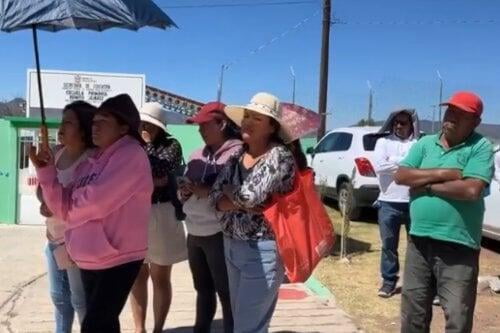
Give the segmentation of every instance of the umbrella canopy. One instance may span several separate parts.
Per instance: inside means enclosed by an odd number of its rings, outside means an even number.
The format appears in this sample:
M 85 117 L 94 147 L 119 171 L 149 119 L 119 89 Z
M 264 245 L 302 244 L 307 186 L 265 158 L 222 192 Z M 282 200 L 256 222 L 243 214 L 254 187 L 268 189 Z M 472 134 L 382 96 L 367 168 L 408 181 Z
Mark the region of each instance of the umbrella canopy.
M 48 134 L 45 122 L 45 115 L 38 46 L 37 29 L 45 30 L 54 32 L 65 29 L 86 29 L 100 31 L 115 27 L 136 30 L 146 26 L 156 27 L 164 29 L 176 25 L 152 0 L 0 0 L 0 31 L 11 32 L 26 29 L 32 29 L 36 64 L 42 125 L 41 129 L 42 135 L 42 146 L 48 149 Z
M 291 136 L 293 141 L 314 133 L 318 130 L 320 123 L 320 118 L 319 114 L 313 111 L 296 104 L 283 102 L 281 104 L 282 110 L 283 124 L 286 124 L 287 129 Z
M 152 0 L 21 0 L 0 0 L 0 30 L 10 32 L 25 29 L 32 29 L 34 25 L 38 30 L 56 31 L 67 29 L 86 29 L 100 31 L 115 27 L 137 30 L 145 26 L 150 26 L 164 29 L 168 27 L 177 26 Z

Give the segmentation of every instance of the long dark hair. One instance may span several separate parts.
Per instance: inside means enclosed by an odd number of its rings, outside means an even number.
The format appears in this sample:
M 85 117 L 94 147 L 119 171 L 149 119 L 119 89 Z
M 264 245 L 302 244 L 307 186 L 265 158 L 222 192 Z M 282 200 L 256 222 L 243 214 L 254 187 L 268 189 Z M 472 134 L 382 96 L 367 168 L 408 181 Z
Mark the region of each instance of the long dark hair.
M 283 145 L 288 149 L 289 149 L 293 156 L 297 166 L 300 171 L 304 170 L 308 167 L 306 155 L 304 153 L 299 139 L 293 141 L 286 144 L 283 139 L 279 135 L 280 130 L 281 126 L 279 122 L 273 118 L 271 118 L 271 123 L 275 130 L 271 138 L 273 142 Z
M 86 148 L 91 148 L 95 147 L 92 138 L 92 124 L 94 116 L 97 110 L 96 107 L 82 100 L 79 100 L 68 104 L 65 106 L 62 112 L 63 114 L 70 110 L 74 112 L 78 120 L 79 128 L 83 135 L 83 141 Z
M 218 122 L 226 121 L 226 125 L 223 131 L 223 135 L 225 140 L 237 139 L 242 140 L 241 131 L 240 127 L 239 127 L 231 120 L 227 117 L 224 118 L 226 119 L 222 119 Z
M 157 147 L 162 146 L 167 146 L 171 143 L 172 135 L 158 126 L 154 125 L 158 130 L 158 132 L 156 136 L 152 142 L 153 146 Z

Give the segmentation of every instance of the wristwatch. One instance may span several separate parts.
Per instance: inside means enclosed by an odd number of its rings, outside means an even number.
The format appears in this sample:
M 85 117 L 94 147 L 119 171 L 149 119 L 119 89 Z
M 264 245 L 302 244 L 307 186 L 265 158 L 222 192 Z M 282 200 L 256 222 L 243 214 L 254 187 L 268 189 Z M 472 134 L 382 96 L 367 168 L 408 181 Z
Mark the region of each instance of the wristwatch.
M 434 192 L 433 194 L 432 188 L 432 184 L 427 184 L 425 187 L 426 194 L 429 196 L 433 196 Z

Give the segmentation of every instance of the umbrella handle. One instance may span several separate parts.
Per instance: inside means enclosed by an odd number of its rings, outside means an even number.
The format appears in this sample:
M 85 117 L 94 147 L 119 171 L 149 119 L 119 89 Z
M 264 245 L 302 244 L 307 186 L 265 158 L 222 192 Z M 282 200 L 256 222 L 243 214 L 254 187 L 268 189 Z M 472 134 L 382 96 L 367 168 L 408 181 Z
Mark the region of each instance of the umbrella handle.
M 40 127 L 41 145 L 42 150 L 49 151 L 50 147 L 49 147 L 48 128 L 46 124 L 42 124 Z
M 44 104 L 43 95 L 42 83 L 41 76 L 41 72 L 39 55 L 38 42 L 37 32 L 36 25 L 34 24 L 32 25 L 32 29 L 34 48 L 36 65 L 37 75 L 37 79 L 39 94 L 40 108 L 40 112 L 42 125 L 45 125 L 45 121 L 46 121 Z M 48 139 L 47 141 L 47 146 L 48 144 Z M 45 128 L 46 130 L 46 125 Z

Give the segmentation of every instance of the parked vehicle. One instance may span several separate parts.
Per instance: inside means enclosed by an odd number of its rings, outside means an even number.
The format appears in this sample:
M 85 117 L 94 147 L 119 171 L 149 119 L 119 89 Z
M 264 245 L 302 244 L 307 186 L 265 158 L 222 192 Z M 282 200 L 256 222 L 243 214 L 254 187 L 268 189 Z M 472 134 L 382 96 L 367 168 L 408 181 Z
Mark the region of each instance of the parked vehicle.
M 375 145 L 378 139 L 388 134 L 379 134 L 380 127 L 350 127 L 336 129 L 327 133 L 314 148 L 308 150 L 308 156 L 309 166 L 315 170 L 315 182 L 324 196 L 338 201 L 339 208 L 342 213 L 346 200 L 351 199 L 353 203 L 348 213 L 351 219 L 357 219 L 364 207 L 371 207 L 379 195 L 379 187 L 372 161 Z M 352 185 L 352 191 L 348 190 Z
M 378 139 L 388 134 L 377 133 L 381 127 L 350 127 L 336 129 L 329 132 L 322 138 L 316 146 L 307 150 L 308 165 L 315 170 L 315 183 L 323 196 L 337 200 L 341 213 L 345 204 L 349 197 L 349 186 L 352 186 L 352 206 L 348 213 L 351 219 L 358 219 L 363 208 L 372 206 L 379 196 L 379 188 L 372 161 L 374 148 Z M 490 186 L 488 195 L 485 199 L 485 213 L 483 227 L 483 236 L 500 241 L 500 152 L 497 152 L 495 177 Z
M 495 171 L 495 175 L 494 179 L 491 184 L 489 190 L 489 195 L 485 199 L 485 212 L 483 226 L 483 236 L 494 239 L 500 241 L 500 152 L 497 152 L 496 155 Z

